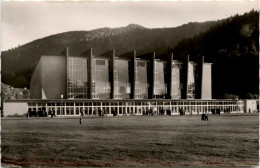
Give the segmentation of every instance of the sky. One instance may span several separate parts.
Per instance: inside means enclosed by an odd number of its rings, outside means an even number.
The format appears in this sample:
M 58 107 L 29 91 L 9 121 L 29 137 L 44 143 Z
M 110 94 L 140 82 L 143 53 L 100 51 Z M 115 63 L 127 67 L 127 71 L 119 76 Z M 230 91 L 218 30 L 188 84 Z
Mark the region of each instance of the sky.
M 1 44 L 2 51 L 7 50 L 43 37 L 63 32 L 79 30 L 90 30 L 98 28 L 107 27 L 115 28 L 116 27 L 123 27 L 129 24 L 138 24 L 148 28 L 174 27 L 191 22 L 201 22 L 222 19 L 237 14 L 242 14 L 253 9 L 259 10 L 259 1 L 250 1 L 235 1 L 221 2 L 217 1 L 213 2 L 203 2 L 205 1 L 195 2 L 172 2 L 168 1 L 156 2 L 134 1 L 136 2 L 123 2 L 119 1 L 111 2 L 63 2 L 59 1 L 49 2 L 22 2 L 2 1 Z

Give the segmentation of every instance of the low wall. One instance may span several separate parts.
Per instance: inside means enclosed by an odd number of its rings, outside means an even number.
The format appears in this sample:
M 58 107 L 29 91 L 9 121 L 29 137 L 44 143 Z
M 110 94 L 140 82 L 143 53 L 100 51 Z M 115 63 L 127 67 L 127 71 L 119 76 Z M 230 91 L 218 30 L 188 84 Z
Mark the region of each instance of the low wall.
M 23 115 L 27 114 L 28 107 L 27 102 L 7 102 L 3 103 L 3 113 L 4 117 L 12 116 L 17 115 Z
M 258 110 L 259 102 L 259 101 L 255 99 L 250 99 L 252 100 L 247 99 L 249 100 L 245 100 L 245 104 L 244 109 L 245 107 L 244 111 L 247 113 L 254 113 L 258 112 L 259 108 Z

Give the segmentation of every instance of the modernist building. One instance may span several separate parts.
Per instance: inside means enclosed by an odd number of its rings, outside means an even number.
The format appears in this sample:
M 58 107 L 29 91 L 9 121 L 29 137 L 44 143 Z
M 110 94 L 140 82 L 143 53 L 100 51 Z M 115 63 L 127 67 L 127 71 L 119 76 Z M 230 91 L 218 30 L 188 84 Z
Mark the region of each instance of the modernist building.
M 136 55 L 135 51 L 120 55 L 116 55 L 115 49 L 100 55 L 94 55 L 92 48 L 79 56 L 69 55 L 69 50 L 67 47 L 65 55 L 42 55 L 32 77 L 30 89 L 31 89 L 31 99 L 60 99 L 62 94 L 64 99 L 211 99 L 211 63 L 205 63 L 203 59 L 192 61 L 189 60 L 189 56 L 181 60 L 175 60 L 173 55 L 158 56 L 154 53 L 142 55 Z
M 141 115 L 151 111 L 154 114 L 180 114 L 181 111 L 185 111 L 190 114 L 206 113 L 218 108 L 223 112 L 227 111 L 234 112 L 244 112 L 244 101 L 238 100 L 216 100 L 212 99 L 211 74 L 211 68 L 212 64 L 204 62 L 203 57 L 196 60 L 190 60 L 189 56 L 179 59 L 173 55 L 158 56 L 154 53 L 137 55 L 135 51 L 126 53 L 122 55 L 117 55 L 115 50 L 110 51 L 100 55 L 96 55 L 91 48 L 80 55 L 70 55 L 67 47 L 61 55 L 43 55 L 40 59 L 31 79 L 31 99 L 27 100 L 19 100 L 7 101 L 4 105 L 6 110 L 16 112 L 17 108 L 25 113 L 32 112 L 54 111 L 57 116 L 77 116 L 83 113 L 87 115 L 97 115 L 98 111 L 102 111 L 105 115 L 111 115 L 115 112 L 120 115 Z M 15 102 L 16 106 L 11 105 Z

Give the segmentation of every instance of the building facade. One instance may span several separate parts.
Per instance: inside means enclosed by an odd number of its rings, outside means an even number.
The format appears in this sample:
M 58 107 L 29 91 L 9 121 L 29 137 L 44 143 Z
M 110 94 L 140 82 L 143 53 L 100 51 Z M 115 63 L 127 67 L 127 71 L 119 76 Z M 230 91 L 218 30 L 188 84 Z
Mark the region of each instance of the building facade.
M 205 63 L 203 59 L 195 61 L 190 61 L 188 56 L 180 60 L 176 60 L 173 55 L 158 56 L 154 53 L 142 55 L 136 55 L 135 51 L 120 55 L 116 55 L 115 49 L 100 55 L 95 55 L 92 48 L 88 50 L 79 56 L 69 55 L 69 50 L 67 47 L 65 54 L 54 56 L 50 55 L 41 57 L 39 62 L 33 74 L 31 82 L 31 99 L 60 99 L 62 95 L 64 99 L 211 99 L 211 63 Z
M 61 55 L 43 55 L 40 59 L 31 79 L 31 99 L 23 100 L 7 100 L 4 104 L 4 116 L 13 115 L 19 111 L 19 115 L 40 116 L 44 114 L 50 115 L 52 113 L 60 117 L 86 115 L 96 116 L 102 114 L 107 116 L 116 114 L 121 115 L 142 115 L 146 114 L 161 115 L 178 115 L 183 113 L 192 114 L 212 113 L 216 109 L 221 112 L 237 112 L 241 113 L 246 112 L 258 111 L 259 107 L 259 101 L 254 99 L 253 103 L 246 100 L 226 100 L 222 99 L 218 100 L 212 99 L 212 90 L 211 63 L 205 63 L 203 57 L 197 60 L 190 60 L 188 55 L 184 58 L 178 59 L 172 55 L 158 56 L 154 53 L 137 55 L 135 51 L 126 53 L 122 55 L 116 55 L 115 50 L 109 51 L 100 55 L 95 55 L 92 48 L 79 55 L 70 55 L 67 47 Z
M 186 116 L 191 114 L 196 115 L 206 113 L 210 114 L 214 110 L 219 109 L 221 113 L 242 113 L 257 112 L 259 107 L 259 100 L 250 100 L 250 107 L 247 105 L 249 101 L 245 100 L 230 100 L 220 99 L 216 100 L 212 99 L 211 100 L 193 99 L 186 100 L 182 99 L 119 99 L 115 100 L 111 99 L 102 100 L 98 99 L 29 99 L 27 100 L 7 100 L 4 104 L 4 116 L 15 115 L 25 115 L 30 114 L 30 116 L 40 116 L 44 113 L 51 116 L 51 110 L 58 117 L 70 117 L 82 115 L 82 114 L 90 116 L 98 116 L 100 111 L 101 111 L 104 116 L 112 116 L 116 113 L 118 115 L 144 115 L 148 114 L 157 115 L 180 115 L 181 112 L 185 112 Z M 254 103 L 252 106 L 252 101 Z

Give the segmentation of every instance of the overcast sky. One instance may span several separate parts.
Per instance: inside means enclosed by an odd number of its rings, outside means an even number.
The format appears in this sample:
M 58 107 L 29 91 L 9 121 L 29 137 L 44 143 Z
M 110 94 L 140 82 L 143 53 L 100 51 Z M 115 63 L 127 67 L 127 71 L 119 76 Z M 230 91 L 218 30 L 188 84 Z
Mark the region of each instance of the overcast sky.
M 200 22 L 225 18 L 237 14 L 241 14 L 248 12 L 252 9 L 259 10 L 259 2 L 258 1 L 228 2 L 10 2 L 6 1 L 2 2 L 2 21 L 1 29 L 2 33 L 1 46 L 2 50 L 6 50 L 29 42 L 33 40 L 54 34 L 68 31 L 79 30 L 90 30 L 103 27 L 121 27 L 133 23 L 141 25 L 148 28 L 169 27 L 175 27 L 190 22 Z

